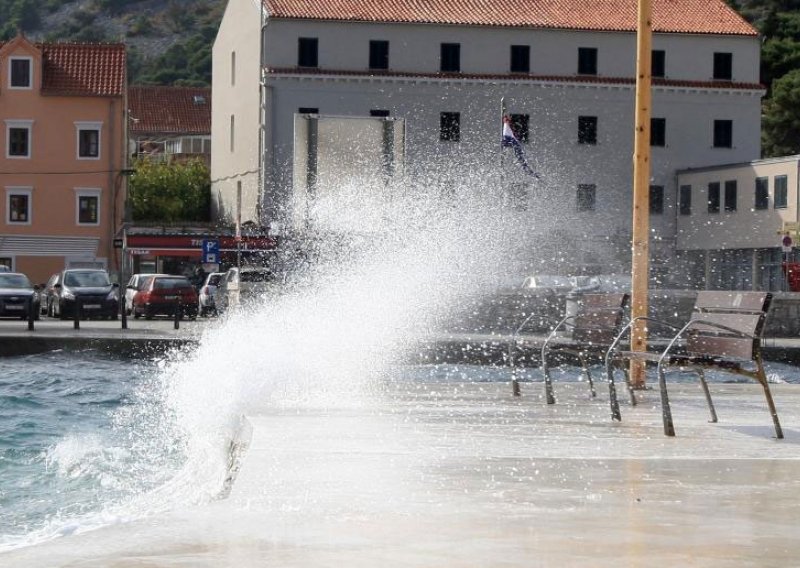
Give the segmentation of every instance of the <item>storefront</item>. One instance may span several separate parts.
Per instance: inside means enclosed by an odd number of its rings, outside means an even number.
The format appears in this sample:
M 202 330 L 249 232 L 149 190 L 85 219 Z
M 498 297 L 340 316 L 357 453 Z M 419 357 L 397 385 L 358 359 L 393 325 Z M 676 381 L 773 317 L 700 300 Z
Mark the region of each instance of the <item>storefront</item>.
M 199 273 L 224 271 L 233 266 L 240 265 L 251 265 L 268 266 L 272 265 L 278 242 L 274 237 L 262 236 L 243 236 L 238 239 L 230 235 L 198 234 L 146 234 L 128 233 L 123 240 L 123 251 L 126 274 L 145 273 L 155 273 L 178 274 L 193 278 Z M 218 255 L 212 255 L 215 262 L 203 262 L 209 259 L 207 254 L 204 258 L 203 247 L 212 242 L 214 250 L 219 250 Z

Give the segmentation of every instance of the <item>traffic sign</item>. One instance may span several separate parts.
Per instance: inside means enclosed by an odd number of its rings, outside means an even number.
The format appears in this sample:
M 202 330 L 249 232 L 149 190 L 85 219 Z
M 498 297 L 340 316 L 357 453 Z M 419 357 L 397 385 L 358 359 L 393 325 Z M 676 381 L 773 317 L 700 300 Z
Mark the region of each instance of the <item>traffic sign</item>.
M 215 239 L 204 239 L 202 243 L 202 263 L 218 263 L 220 256 L 220 247 L 219 240 Z
M 792 252 L 793 246 L 793 240 L 791 236 L 787 233 L 782 237 L 781 244 L 783 253 L 788 253 Z

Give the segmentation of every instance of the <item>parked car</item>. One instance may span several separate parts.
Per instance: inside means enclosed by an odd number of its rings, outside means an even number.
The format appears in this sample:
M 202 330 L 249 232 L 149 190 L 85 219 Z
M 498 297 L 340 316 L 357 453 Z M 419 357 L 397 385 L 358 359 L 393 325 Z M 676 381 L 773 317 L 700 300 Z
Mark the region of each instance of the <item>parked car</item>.
M 192 320 L 196 319 L 198 311 L 198 295 L 188 278 L 183 276 L 161 275 L 150 275 L 145 278 L 140 288 L 133 297 L 132 312 L 135 319 L 143 316 L 147 319 L 151 319 L 156 315 L 174 316 L 174 312 L 177 306 L 180 306 L 181 314 Z
M 135 295 L 141 288 L 149 276 L 155 276 L 155 274 L 149 273 L 139 273 L 131 275 L 127 284 L 124 295 L 125 309 L 127 315 L 132 315 L 133 299 Z M 157 274 L 160 276 L 168 276 L 165 274 Z
M 215 299 L 218 313 L 222 313 L 227 310 L 254 301 L 257 297 L 265 295 L 276 280 L 274 273 L 266 267 L 247 266 L 239 268 L 235 267 L 229 269 L 220 281 Z
M 62 319 L 73 318 L 78 301 L 81 307 L 81 317 L 105 317 L 109 319 L 117 319 L 119 312 L 119 285 L 110 281 L 107 271 L 102 269 L 66 269 L 59 274 L 53 284 L 53 293 L 50 301 L 53 316 Z
M 225 274 L 221 272 L 209 273 L 200 288 L 198 296 L 199 308 L 199 315 L 204 316 L 212 313 L 216 313 L 216 303 L 215 298 L 220 281 Z
M 34 316 L 35 320 L 40 318 L 39 296 L 38 291 L 25 274 L 9 272 L 0 272 L 0 317 L 13 317 L 23 319 L 27 319 L 29 302 L 33 301 Z
M 575 286 L 568 276 L 543 274 L 530 276 L 525 279 L 522 285 L 522 289 L 546 289 L 551 290 L 556 293 L 562 293 L 570 290 Z

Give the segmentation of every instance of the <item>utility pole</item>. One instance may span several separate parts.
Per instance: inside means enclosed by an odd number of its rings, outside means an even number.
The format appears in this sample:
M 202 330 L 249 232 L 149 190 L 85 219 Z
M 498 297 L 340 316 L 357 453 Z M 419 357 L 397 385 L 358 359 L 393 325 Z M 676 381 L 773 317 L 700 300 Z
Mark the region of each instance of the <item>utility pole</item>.
M 649 265 L 649 199 L 650 153 L 651 85 L 652 32 L 651 11 L 651 0 L 638 0 L 637 51 L 637 69 L 635 103 L 635 138 L 632 237 L 632 283 L 631 318 L 646 317 L 648 313 Z M 647 351 L 647 329 L 645 320 L 640 320 L 633 325 L 631 337 L 631 351 Z M 645 362 L 632 360 L 630 364 L 630 377 L 633 388 L 643 388 L 645 384 Z

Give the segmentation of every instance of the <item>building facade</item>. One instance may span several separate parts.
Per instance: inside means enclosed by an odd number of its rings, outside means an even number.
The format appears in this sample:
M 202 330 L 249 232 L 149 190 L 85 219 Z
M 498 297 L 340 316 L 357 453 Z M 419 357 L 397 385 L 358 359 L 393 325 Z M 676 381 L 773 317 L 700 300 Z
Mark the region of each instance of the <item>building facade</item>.
M 21 35 L 0 46 L 0 241 L 0 263 L 27 274 L 35 282 L 45 282 L 49 275 L 66 267 L 100 267 L 114 269 L 118 261 L 113 239 L 121 220 L 124 190 L 126 54 L 124 44 L 34 44 Z
M 787 289 L 783 262 L 798 260 L 792 246 L 782 247 L 782 240 L 787 234 L 796 242 L 798 224 L 800 155 L 718 166 L 677 171 L 678 228 L 676 248 L 688 274 L 693 274 L 693 280 L 710 289 L 744 289 L 781 291 Z
M 513 198 L 534 229 L 529 236 L 540 243 L 549 241 L 571 271 L 593 264 L 624 269 L 630 258 L 636 23 L 636 0 L 610 0 L 601 6 L 576 0 L 546 5 L 530 0 L 492 3 L 491 9 L 478 13 L 459 0 L 436 0 L 423 6 L 354 0 L 329 4 L 311 1 L 266 0 L 262 5 L 246 0 L 230 0 L 214 48 L 214 96 L 212 178 L 218 214 L 234 211 L 260 223 L 296 228 L 303 225 L 304 184 L 297 183 L 297 115 L 391 116 L 405 120 L 405 172 L 407 186 L 466 193 L 490 186 Z M 760 128 L 759 39 L 755 30 L 720 0 L 688 0 L 681 3 L 654 1 L 651 206 L 655 279 L 668 281 L 677 238 L 675 170 L 750 160 L 760 157 Z M 527 153 L 543 176 L 542 182 L 531 183 L 509 160 L 504 171 L 498 164 L 501 99 L 514 121 Z

